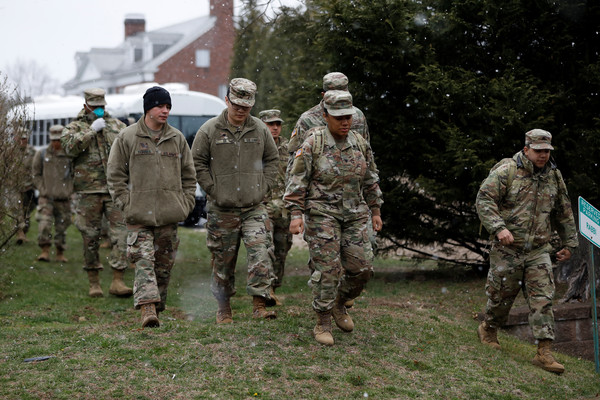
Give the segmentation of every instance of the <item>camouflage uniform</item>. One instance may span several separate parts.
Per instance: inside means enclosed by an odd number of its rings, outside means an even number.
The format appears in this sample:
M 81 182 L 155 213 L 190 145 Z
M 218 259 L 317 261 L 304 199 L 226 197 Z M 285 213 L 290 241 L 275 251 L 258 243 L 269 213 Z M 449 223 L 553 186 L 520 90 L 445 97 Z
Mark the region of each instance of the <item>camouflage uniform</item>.
M 378 216 L 383 202 L 370 146 L 365 142 L 366 155 L 357 141 L 365 139 L 351 130 L 340 148 L 326 126 L 315 129 L 297 152 L 290 172 L 289 181 L 284 198 L 287 208 L 292 212 L 292 218 L 300 218 L 303 212 L 306 226 L 305 237 L 308 243 L 310 255 L 314 268 L 311 278 L 313 294 L 313 308 L 319 312 L 331 310 L 338 293 L 345 299 L 355 299 L 373 274 L 367 228 L 370 210 Z M 313 159 L 314 140 L 317 134 L 323 135 L 324 141 L 322 153 L 317 159 Z
M 276 186 L 272 188 L 270 196 L 266 203 L 269 221 L 268 229 L 270 231 L 274 254 L 273 259 L 273 270 L 276 278 L 272 285 L 274 289 L 281 286 L 284 274 L 286 257 L 292 245 L 292 235 L 289 231 L 290 219 L 289 215 L 284 206 L 283 197 L 285 190 L 285 178 L 288 159 L 288 142 L 286 138 L 279 136 L 273 136 L 278 149 L 279 155 L 278 172 Z M 264 110 L 259 113 L 259 118 L 268 125 L 270 123 L 284 123 L 280 116 L 280 110 Z
M 260 119 L 249 116 L 238 130 L 229 123 L 227 108 L 218 116 L 206 122 L 197 133 L 192 146 L 192 150 L 198 182 L 208 194 L 207 245 L 212 254 L 212 277 L 211 290 L 218 301 L 226 300 L 235 293 L 234 274 L 241 239 L 247 248 L 247 266 L 248 270 L 247 291 L 249 295 L 270 299 L 270 293 L 273 276 L 271 243 L 266 225 L 267 211 L 263 201 L 269 192 L 276 184 L 278 151 L 270 132 Z M 230 83 L 230 97 L 239 82 L 248 86 L 248 103 L 241 106 L 251 107 L 254 103 L 254 94 L 256 87 L 253 82 L 240 78 L 236 78 Z M 240 101 L 237 93 L 234 101 Z
M 98 132 L 91 129 L 91 125 L 97 117 L 92 113 L 86 113 L 84 108 L 71 123 L 64 129 L 61 139 L 61 143 L 67 155 L 73 158 L 74 180 L 74 191 L 78 194 L 75 223 L 82 235 L 84 248 L 85 270 L 103 270 L 99 257 L 99 249 L 101 233 L 102 215 L 106 216 L 110 225 L 109 234 L 112 246 L 109 263 L 112 268 L 118 270 L 123 270 L 127 269 L 126 250 L 126 231 L 121 211 L 115 207 L 108 191 L 106 176 L 107 162 L 111 147 L 119 132 L 126 127 L 124 123 L 110 116 L 107 111 L 102 118 L 106 121 L 106 126 Z
M 36 151 L 32 146 L 28 145 L 23 150 L 23 156 L 22 161 L 24 170 L 27 172 L 21 185 L 21 192 L 18 201 L 20 204 L 20 211 L 17 215 L 17 227 L 25 233 L 28 232 L 30 225 L 30 214 L 36 207 L 34 187 L 32 172 L 32 166 Z
M 554 319 L 552 305 L 555 289 L 551 262 L 549 254 L 551 250 L 550 239 L 552 231 L 551 221 L 555 224 L 564 246 L 573 251 L 578 244 L 576 228 L 566 187 L 560 172 L 551 159 L 541 170 L 535 169 L 533 164 L 522 151 L 513 156 L 512 161 L 506 163 L 491 172 L 479 189 L 476 202 L 477 211 L 483 224 L 493 238 L 504 229 L 508 229 L 514 237 L 514 242 L 510 245 L 502 245 L 496 241 L 490 252 L 490 268 L 486 285 L 487 302 L 485 319 L 489 327 L 496 329 L 505 324 L 511 307 L 521 288 L 530 308 L 529 323 L 536 339 L 554 339 Z M 511 184 L 507 187 L 511 168 L 514 172 L 514 178 Z
M 54 242 L 56 249 L 64 250 L 66 246 L 66 231 L 71 222 L 71 208 L 70 199 L 73 189 L 73 181 L 71 173 L 71 159 L 67 157 L 63 149 L 56 150 L 50 144 L 48 147 L 37 152 L 33 161 L 34 184 L 39 191 L 39 196 L 36 219 L 38 223 L 38 245 L 42 247 L 51 245 L 52 237 L 52 225 L 55 229 Z
M 179 242 L 177 234 L 177 223 L 184 220 L 194 207 L 196 182 L 193 162 L 189 148 L 182 133 L 166 123 L 157 139 L 152 139 L 143 117 L 139 121 L 123 130 L 113 145 L 108 163 L 108 185 L 116 207 L 123 211 L 128 228 L 127 245 L 127 255 L 130 262 L 135 264 L 134 305 L 137 310 L 144 304 L 156 303 L 156 311 L 165 310 L 168 286 Z

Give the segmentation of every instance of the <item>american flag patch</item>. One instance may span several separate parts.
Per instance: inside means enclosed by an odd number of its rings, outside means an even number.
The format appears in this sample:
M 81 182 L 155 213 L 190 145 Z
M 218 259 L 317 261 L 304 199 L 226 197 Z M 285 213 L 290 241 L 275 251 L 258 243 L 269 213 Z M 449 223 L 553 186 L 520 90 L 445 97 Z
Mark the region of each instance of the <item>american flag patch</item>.
M 301 156 L 303 152 L 302 153 L 302 148 L 301 148 L 297 150 L 295 155 L 295 159 L 296 158 Z
M 140 144 L 140 148 L 143 150 L 148 150 L 149 148 L 148 143 L 142 142 Z
M 291 135 L 291 137 L 294 137 L 297 133 L 297 129 L 294 129 Z

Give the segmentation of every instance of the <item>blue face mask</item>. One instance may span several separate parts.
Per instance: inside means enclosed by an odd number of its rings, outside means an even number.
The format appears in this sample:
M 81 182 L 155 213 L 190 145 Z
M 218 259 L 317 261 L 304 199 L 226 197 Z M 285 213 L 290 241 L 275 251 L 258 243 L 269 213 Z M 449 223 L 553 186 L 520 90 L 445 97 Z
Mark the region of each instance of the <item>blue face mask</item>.
M 101 118 L 103 117 L 105 112 L 104 108 L 100 107 L 93 109 L 93 113 L 98 117 Z

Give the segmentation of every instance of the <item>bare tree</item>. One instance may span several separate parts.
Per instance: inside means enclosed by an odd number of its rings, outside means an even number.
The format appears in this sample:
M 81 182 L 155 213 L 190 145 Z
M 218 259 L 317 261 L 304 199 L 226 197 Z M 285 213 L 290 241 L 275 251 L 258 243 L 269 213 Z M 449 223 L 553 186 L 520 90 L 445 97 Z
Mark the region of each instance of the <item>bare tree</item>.
M 53 78 L 48 71 L 46 67 L 39 64 L 34 60 L 26 60 L 19 59 L 5 67 L 5 71 L 7 78 L 16 85 L 20 97 L 24 99 L 31 98 L 42 95 L 58 93 L 60 89 L 60 84 L 57 79 Z
M 21 191 L 21 185 L 27 173 L 26 169 L 23 163 L 23 149 L 18 143 L 19 136 L 26 128 L 28 120 L 21 96 L 15 87 L 10 84 L 7 77 L 0 74 L 0 250 L 6 247 L 17 230 L 17 218 L 20 208 L 18 204 L 19 195 Z M 0 251 L 0 256 L 5 252 Z

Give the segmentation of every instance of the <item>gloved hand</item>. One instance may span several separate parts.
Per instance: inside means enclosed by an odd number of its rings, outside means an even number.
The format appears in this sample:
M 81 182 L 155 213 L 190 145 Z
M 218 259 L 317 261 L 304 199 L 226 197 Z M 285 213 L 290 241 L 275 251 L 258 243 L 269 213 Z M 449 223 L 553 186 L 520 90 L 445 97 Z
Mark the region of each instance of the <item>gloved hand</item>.
M 91 125 L 91 129 L 97 132 L 98 132 L 104 128 L 105 128 L 106 124 L 106 121 L 102 118 L 97 118 Z

